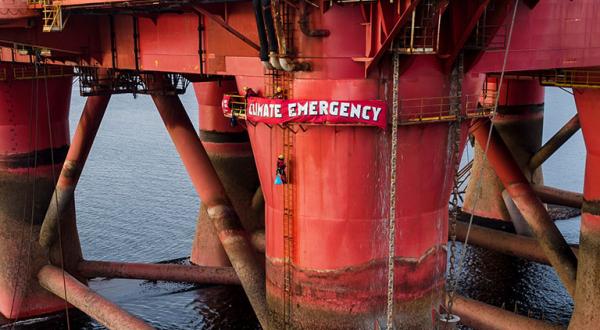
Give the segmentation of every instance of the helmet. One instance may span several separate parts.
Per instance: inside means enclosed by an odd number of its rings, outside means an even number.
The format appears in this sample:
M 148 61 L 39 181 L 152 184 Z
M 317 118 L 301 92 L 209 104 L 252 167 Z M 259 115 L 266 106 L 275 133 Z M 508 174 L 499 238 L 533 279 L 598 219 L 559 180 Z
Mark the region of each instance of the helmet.
M 278 157 L 278 159 L 284 160 L 282 159 L 284 159 L 284 155 L 282 154 L 281 153 Z

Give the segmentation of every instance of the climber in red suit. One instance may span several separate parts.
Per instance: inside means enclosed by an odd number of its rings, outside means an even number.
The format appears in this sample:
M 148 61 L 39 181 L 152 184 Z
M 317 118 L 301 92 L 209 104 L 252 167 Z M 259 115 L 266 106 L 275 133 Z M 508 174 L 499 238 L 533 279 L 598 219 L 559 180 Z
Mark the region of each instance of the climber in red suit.
M 277 160 L 277 164 L 276 175 L 279 175 L 283 184 L 285 184 L 287 183 L 287 179 L 286 172 L 285 173 L 286 166 L 283 155 L 279 155 L 278 159 Z

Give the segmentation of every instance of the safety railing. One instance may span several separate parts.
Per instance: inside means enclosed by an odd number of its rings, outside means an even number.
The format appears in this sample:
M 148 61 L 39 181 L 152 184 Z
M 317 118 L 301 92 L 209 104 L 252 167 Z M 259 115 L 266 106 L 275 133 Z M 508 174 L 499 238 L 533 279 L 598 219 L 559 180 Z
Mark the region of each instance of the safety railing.
M 160 90 L 154 90 L 148 87 L 154 78 L 152 74 L 142 73 L 130 70 L 108 70 L 105 74 L 99 75 L 97 68 L 78 68 L 76 73 L 79 79 L 80 95 L 87 96 L 113 94 L 121 94 L 130 93 L 134 95 L 139 94 L 162 94 L 175 95 L 184 94 L 190 82 L 180 74 L 169 73 L 165 75 L 168 85 L 164 88 Z
M 43 7 L 42 11 L 43 15 L 43 32 L 55 32 L 62 31 L 64 26 L 63 22 L 61 4 L 56 2 L 55 4 L 53 0 L 43 0 Z
M 553 70 L 544 72 L 539 75 L 540 83 L 545 86 L 550 86 L 572 88 L 600 88 L 600 70 Z
M 485 117 L 491 116 L 493 112 L 494 104 L 492 100 L 496 97 L 493 95 L 483 95 L 478 94 L 474 95 L 466 95 L 462 97 L 440 97 L 405 99 L 400 100 L 400 104 L 399 125 L 410 125 L 431 123 L 438 122 L 448 122 L 458 120 L 457 114 L 452 111 L 453 106 L 459 102 L 461 111 L 458 115 L 466 119 Z
M 247 98 L 245 96 L 237 94 L 227 94 L 228 98 L 229 96 L 228 106 L 231 111 L 231 113 L 225 115 L 230 117 L 232 116 L 243 120 L 247 119 L 246 118 Z
M 427 0 L 422 2 L 412 11 L 412 17 L 396 38 L 398 48 L 394 50 L 404 54 L 433 54 L 437 52 L 439 35 L 439 19 L 441 14 L 439 8 L 439 1 L 435 0 Z
M 60 66 L 38 65 L 37 67 L 34 65 L 17 65 L 13 67 L 13 75 L 14 79 L 19 80 L 37 79 L 44 78 L 52 78 L 73 76 L 73 68 L 66 66 Z

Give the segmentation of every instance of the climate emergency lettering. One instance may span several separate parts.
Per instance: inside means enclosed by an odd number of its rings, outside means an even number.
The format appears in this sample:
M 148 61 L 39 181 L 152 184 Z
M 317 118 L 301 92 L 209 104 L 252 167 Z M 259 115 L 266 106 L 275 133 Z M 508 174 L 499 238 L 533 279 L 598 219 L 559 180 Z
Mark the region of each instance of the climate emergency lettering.
M 247 115 L 260 117 L 273 118 L 283 118 L 281 111 L 282 104 L 278 103 L 252 103 L 248 102 Z
M 292 118 L 299 116 L 325 116 L 330 115 L 351 118 L 360 119 L 377 122 L 383 108 L 369 105 L 362 105 L 358 103 L 331 101 L 307 101 L 305 102 L 288 102 L 287 105 L 288 117 Z
M 294 123 L 351 124 L 375 126 L 385 129 L 387 122 L 386 105 L 384 102 L 375 100 L 359 101 L 349 101 L 307 100 L 289 100 L 271 99 L 255 97 L 249 97 L 247 105 L 246 119 L 251 121 L 272 124 Z

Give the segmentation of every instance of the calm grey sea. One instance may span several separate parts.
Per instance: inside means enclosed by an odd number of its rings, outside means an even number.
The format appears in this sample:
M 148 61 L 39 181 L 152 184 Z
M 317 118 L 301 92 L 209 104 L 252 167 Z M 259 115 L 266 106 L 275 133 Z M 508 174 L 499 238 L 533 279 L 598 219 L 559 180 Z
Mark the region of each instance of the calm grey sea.
M 199 201 L 150 98 L 146 96 L 117 95 L 113 96 L 76 192 L 78 223 L 84 257 L 88 259 L 139 262 L 155 262 L 188 256 L 192 241 Z M 185 284 L 122 280 L 96 280 L 91 282 L 91 286 L 132 313 L 150 322 L 159 329 L 257 329 L 257 323 L 240 288 L 220 286 L 197 286 Z M 465 255 L 465 270 L 460 276 L 460 291 L 465 295 L 547 319 L 559 323 L 567 323 L 572 309 L 572 302 L 562 287 L 554 271 L 549 267 L 469 247 Z M 585 156 L 583 140 L 580 131 L 544 165 L 545 182 L 549 185 L 575 191 L 582 191 Z M 545 141 L 576 112 L 572 95 L 558 89 L 547 89 L 544 135 Z M 64 315 L 57 316 L 20 324 L 24 328 L 66 328 Z M 578 243 L 579 218 L 557 222 L 570 243 Z M 74 90 L 71 106 L 70 123 L 73 132 L 86 100 Z M 197 128 L 198 107 L 191 86 L 181 98 Z M 93 329 L 102 327 L 83 315 L 71 313 L 72 329 Z

